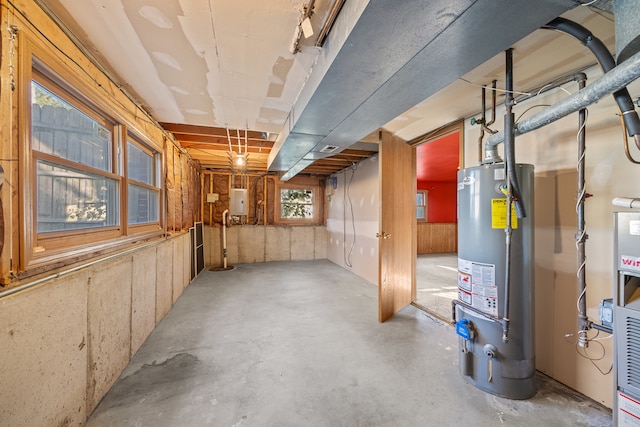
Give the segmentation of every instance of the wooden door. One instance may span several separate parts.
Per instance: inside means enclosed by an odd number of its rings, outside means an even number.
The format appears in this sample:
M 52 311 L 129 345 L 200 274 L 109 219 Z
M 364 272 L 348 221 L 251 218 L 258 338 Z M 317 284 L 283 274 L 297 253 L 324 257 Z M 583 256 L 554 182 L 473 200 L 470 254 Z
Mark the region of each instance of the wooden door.
M 384 322 L 393 316 L 396 312 L 412 302 L 416 295 L 415 276 L 416 252 L 416 151 L 414 147 L 386 132 L 382 132 L 379 151 L 381 208 L 379 237 L 378 321 Z

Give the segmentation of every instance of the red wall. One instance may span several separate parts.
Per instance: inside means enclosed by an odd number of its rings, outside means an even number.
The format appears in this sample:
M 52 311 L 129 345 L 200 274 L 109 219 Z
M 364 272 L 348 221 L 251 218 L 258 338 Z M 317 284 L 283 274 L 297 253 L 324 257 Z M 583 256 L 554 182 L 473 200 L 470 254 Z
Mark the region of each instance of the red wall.
M 428 207 L 427 218 L 430 223 L 457 223 L 457 173 L 459 162 L 460 133 L 456 132 L 423 144 L 417 147 L 417 190 L 428 190 Z
M 427 198 L 428 202 L 428 221 L 435 223 L 450 222 L 452 223 L 457 221 L 457 182 L 452 182 L 417 181 L 417 190 L 427 190 L 428 194 Z

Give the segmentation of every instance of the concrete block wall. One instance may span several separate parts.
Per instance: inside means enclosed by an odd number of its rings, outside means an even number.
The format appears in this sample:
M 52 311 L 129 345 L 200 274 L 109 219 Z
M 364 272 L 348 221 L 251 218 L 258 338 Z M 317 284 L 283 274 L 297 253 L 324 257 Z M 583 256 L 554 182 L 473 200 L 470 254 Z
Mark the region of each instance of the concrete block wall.
M 190 271 L 189 234 L 183 234 L 45 282 L 34 287 L 0 299 L 0 348 L 4 349 L 0 362 L 0 426 L 81 426 L 104 395 L 109 390 L 129 361 L 189 283 Z
M 327 232 L 325 226 L 265 226 L 244 225 L 227 227 L 227 265 L 261 262 L 327 259 Z M 204 227 L 204 233 L 205 263 L 207 267 L 218 267 L 223 265 L 223 229 L 218 227 Z

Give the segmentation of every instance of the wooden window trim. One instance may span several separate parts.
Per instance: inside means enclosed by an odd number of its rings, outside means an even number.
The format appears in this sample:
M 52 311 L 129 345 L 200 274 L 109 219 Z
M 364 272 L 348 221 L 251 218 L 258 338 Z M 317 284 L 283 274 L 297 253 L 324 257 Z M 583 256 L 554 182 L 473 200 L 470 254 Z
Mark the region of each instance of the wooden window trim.
M 123 144 L 123 173 L 125 177 L 125 182 L 123 186 L 123 213 L 126 230 L 126 234 L 134 234 L 158 229 L 162 229 L 163 214 L 162 210 L 163 204 L 162 199 L 163 189 L 158 171 L 162 167 L 160 163 L 162 158 L 160 153 L 151 148 L 135 135 L 128 132 Z M 140 224 L 133 224 L 128 222 L 128 215 L 124 214 L 128 211 L 128 197 L 129 185 L 134 185 L 154 191 L 158 193 L 158 221 Z M 152 158 L 152 177 L 154 184 L 152 185 L 129 178 L 128 163 L 128 144 L 132 144 L 146 153 Z
M 309 184 L 293 184 L 286 182 L 277 182 L 275 186 L 274 204 L 275 208 L 274 217 L 274 223 L 282 225 L 319 225 L 322 220 L 320 211 L 322 210 L 320 205 L 322 195 L 320 194 L 321 190 L 319 183 Z M 313 191 L 313 218 L 301 218 L 289 219 L 281 217 L 281 190 L 285 189 L 297 189 L 295 190 L 309 189 Z
M 160 238 L 164 235 L 164 203 L 165 191 L 162 176 L 164 165 L 163 144 L 152 140 L 148 136 L 138 137 L 139 126 L 129 120 L 119 111 L 117 103 L 106 99 L 100 88 L 85 78 L 79 78 L 72 70 L 72 65 L 51 54 L 50 49 L 42 41 L 21 32 L 19 36 L 19 64 L 17 76 L 17 128 L 19 157 L 17 201 L 20 205 L 18 226 L 19 242 L 12 253 L 16 260 L 14 274 L 19 278 L 25 278 L 80 261 L 90 259 L 130 247 L 134 244 Z M 117 180 L 119 211 L 119 225 L 113 226 L 41 233 L 37 233 L 37 192 L 36 165 L 38 160 Z M 107 171 L 34 150 L 32 146 L 31 87 L 32 79 L 38 82 L 76 108 L 112 131 L 111 162 Z M 127 183 L 123 151 L 128 133 L 134 131 L 138 142 L 154 155 L 154 179 L 157 185 L 152 188 L 159 196 L 159 222 L 127 226 Z M 147 187 L 145 184 L 132 181 L 136 185 Z

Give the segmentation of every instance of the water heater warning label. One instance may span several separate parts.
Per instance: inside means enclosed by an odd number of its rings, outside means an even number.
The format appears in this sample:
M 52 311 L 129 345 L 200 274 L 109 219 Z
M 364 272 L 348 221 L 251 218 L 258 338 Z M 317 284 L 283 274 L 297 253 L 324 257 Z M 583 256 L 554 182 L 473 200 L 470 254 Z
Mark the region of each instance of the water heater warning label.
M 507 202 L 506 198 L 497 198 L 491 200 L 491 208 L 492 228 L 497 228 L 502 229 L 506 228 L 507 224 Z M 514 205 L 512 203 L 511 210 L 511 226 L 514 230 L 518 228 L 518 222 Z
M 498 316 L 498 294 L 495 282 L 495 265 L 475 262 L 459 258 L 458 261 L 458 292 L 460 300 L 483 312 L 493 316 Z

